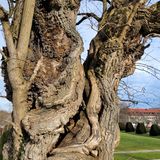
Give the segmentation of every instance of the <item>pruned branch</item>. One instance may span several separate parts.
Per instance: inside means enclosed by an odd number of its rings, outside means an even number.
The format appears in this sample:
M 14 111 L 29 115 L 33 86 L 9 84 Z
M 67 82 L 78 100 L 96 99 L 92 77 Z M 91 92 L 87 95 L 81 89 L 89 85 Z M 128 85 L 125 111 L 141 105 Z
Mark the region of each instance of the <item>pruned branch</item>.
M 7 61 L 7 56 L 5 54 L 2 49 L 0 49 L 0 53 L 4 58 L 5 61 Z
M 8 17 L 8 11 L 6 11 L 0 4 L 0 20 L 7 19 Z
M 91 17 L 92 18 L 93 18 L 99 22 L 100 22 L 101 18 L 96 15 L 97 14 L 91 13 L 81 13 L 77 14 L 80 16 L 84 16 L 85 17 L 81 17 L 83 18 L 77 22 L 76 25 L 78 25 L 84 21 L 85 20 Z

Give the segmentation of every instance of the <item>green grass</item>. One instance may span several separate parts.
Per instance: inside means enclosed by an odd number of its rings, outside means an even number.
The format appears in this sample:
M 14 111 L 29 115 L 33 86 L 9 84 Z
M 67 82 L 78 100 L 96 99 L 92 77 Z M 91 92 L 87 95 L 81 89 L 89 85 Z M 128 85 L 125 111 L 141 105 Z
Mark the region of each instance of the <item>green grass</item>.
M 129 151 L 134 150 L 132 151 L 141 150 L 149 150 L 160 149 L 160 138 L 159 136 L 155 137 L 151 137 L 146 134 L 144 135 L 137 135 L 134 133 L 127 133 L 121 132 L 121 141 L 119 147 L 115 150 L 118 151 Z M 133 153 L 121 154 L 115 154 L 115 160 L 147 160 L 156 159 L 160 159 L 160 152 L 153 152 L 155 151 L 148 153 Z
M 120 144 L 116 150 L 117 151 L 121 151 L 138 150 L 145 150 L 160 149 L 160 141 L 159 137 L 157 138 L 153 137 L 155 138 L 148 136 L 138 135 L 125 133 L 121 133 L 121 140 Z M 160 159 L 160 156 L 159 157 Z
M 115 154 L 115 159 L 113 160 L 147 160 L 156 159 L 160 159 L 160 153 L 158 152 L 154 152 L 156 153 L 153 152 L 151 153 L 136 153 L 122 154 Z

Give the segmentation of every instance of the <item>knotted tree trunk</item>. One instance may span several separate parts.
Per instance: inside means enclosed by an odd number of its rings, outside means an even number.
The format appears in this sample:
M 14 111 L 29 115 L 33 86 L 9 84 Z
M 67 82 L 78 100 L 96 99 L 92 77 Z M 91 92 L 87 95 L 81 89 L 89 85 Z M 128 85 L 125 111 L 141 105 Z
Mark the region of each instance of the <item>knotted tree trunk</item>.
M 3 69 L 6 85 L 8 99 L 13 102 L 13 127 L 10 132 L 12 136 L 4 146 L 3 151 L 4 159 L 43 160 L 80 160 L 112 160 L 114 151 L 119 141 L 118 117 L 119 113 L 119 99 L 117 95 L 118 86 L 121 78 L 131 75 L 135 69 L 135 62 L 140 59 L 144 52 L 145 47 L 145 42 L 149 36 L 154 36 L 160 33 L 160 22 L 157 17 L 160 13 L 159 2 L 149 8 L 145 8 L 146 0 L 141 0 L 129 1 L 125 0 L 108 2 L 111 6 L 107 8 L 107 1 L 103 0 L 103 12 L 100 18 L 92 13 L 83 13 L 83 15 L 95 18 L 98 22 L 98 32 L 91 42 L 87 59 L 83 66 L 80 61 L 80 56 L 83 50 L 83 43 L 79 34 L 76 30 L 76 19 L 80 4 L 80 0 L 41 0 L 37 1 L 33 0 L 17 0 L 11 25 L 8 20 L 9 14 L 0 6 L 0 17 L 3 27 L 7 46 L 4 50 L 6 61 L 3 62 Z M 87 17 L 84 17 L 78 24 L 83 21 Z

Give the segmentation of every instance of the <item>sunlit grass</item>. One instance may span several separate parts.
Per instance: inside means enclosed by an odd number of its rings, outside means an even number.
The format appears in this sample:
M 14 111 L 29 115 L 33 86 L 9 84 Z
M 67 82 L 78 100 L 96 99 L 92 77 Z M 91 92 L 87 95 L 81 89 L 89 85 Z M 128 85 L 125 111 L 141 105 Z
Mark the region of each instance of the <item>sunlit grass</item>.
M 116 150 L 117 151 L 121 151 L 138 150 L 145 150 L 160 149 L 160 141 L 159 137 L 155 138 L 155 137 L 146 136 L 131 134 L 125 133 L 121 133 L 121 140 L 120 144 Z
M 159 149 L 160 151 L 160 137 L 151 137 L 148 135 L 147 134 L 143 135 L 137 135 L 134 133 L 127 133 L 121 132 L 121 141 L 119 147 L 115 150 L 118 151 L 129 151 L 148 150 L 152 150 Z M 156 152 L 152 151 L 154 152 L 144 153 L 124 153 L 126 154 L 120 153 L 115 154 L 115 159 L 113 160 L 145 160 L 160 159 L 160 152 Z

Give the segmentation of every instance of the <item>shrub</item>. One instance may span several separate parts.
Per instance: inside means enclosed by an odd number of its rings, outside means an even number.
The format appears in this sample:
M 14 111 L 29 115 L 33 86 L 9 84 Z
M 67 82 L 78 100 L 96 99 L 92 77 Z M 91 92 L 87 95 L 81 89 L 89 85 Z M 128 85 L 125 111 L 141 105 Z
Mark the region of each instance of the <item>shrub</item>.
M 126 124 L 122 122 L 119 122 L 119 127 L 121 131 L 124 131 L 126 127 Z
M 136 133 L 139 134 L 143 134 L 147 132 L 146 129 L 145 125 L 143 124 L 145 123 L 138 123 L 137 127 L 136 128 Z
M 135 130 L 131 122 L 127 122 L 126 124 L 125 131 L 128 132 L 134 132 Z
M 150 136 L 156 136 L 160 135 L 160 129 L 157 124 L 153 124 L 151 127 L 149 134 L 150 132 Z

